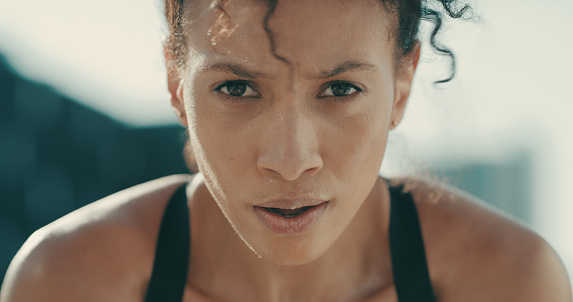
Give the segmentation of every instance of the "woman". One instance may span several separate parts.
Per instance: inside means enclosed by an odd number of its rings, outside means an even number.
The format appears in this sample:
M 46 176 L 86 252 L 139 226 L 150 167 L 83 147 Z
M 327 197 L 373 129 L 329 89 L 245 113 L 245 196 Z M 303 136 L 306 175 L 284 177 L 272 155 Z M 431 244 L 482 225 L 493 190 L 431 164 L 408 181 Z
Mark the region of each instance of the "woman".
M 420 43 L 415 39 L 422 12 L 429 16 L 418 1 L 258 1 L 237 0 L 215 4 L 207 0 L 179 2 L 166 0 L 166 12 L 172 35 L 166 44 L 166 61 L 169 68 L 168 83 L 173 108 L 182 124 L 188 127 L 191 151 L 200 172 L 193 176 L 177 175 L 158 179 L 120 192 L 76 211 L 34 233 L 14 259 L 3 284 L 0 301 L 436 301 L 571 301 L 569 282 L 559 258 L 538 235 L 484 207 L 459 191 L 441 189 L 423 181 L 407 180 L 407 189 L 378 177 L 389 131 L 397 126 L 404 113 L 420 53 Z

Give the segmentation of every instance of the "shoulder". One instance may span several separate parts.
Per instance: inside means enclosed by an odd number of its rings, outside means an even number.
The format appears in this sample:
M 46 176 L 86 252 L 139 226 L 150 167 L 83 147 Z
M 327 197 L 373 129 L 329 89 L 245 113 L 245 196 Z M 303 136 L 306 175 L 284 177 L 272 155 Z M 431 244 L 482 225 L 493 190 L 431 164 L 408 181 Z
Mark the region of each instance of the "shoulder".
M 21 248 L 11 263 L 2 286 L 0 301 L 38 301 L 42 300 L 75 301 L 119 301 L 140 300 L 143 294 L 145 282 L 151 273 L 152 261 L 154 256 L 155 240 L 164 206 L 175 189 L 188 180 L 189 175 L 174 175 L 149 182 L 127 189 L 90 204 L 71 213 L 36 231 Z
M 505 215 L 474 197 L 454 188 L 421 180 L 409 180 L 406 190 L 411 189 L 418 210 L 426 247 L 430 273 L 437 293 L 442 301 L 571 301 L 571 288 L 564 266 L 554 250 L 537 234 Z

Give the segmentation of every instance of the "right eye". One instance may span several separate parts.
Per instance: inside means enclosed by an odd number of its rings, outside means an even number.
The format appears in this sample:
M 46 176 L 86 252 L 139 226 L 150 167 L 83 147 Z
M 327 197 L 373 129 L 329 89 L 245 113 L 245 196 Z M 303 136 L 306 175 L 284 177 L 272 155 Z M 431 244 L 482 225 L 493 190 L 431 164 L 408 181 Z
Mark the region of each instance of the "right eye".
M 260 97 L 259 93 L 254 90 L 252 84 L 247 81 L 227 81 L 216 87 L 214 90 L 217 93 L 222 93 L 228 96 L 237 98 Z

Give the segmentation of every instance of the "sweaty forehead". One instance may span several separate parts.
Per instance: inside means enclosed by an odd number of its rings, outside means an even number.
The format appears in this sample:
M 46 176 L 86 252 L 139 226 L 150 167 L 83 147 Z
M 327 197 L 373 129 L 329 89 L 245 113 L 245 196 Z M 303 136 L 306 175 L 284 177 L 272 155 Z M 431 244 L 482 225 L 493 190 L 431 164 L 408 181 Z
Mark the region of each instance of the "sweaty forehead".
M 250 66 L 265 67 L 270 74 L 276 73 L 281 63 L 277 56 L 311 73 L 345 61 L 360 60 L 376 64 L 386 64 L 391 61 L 393 45 L 389 38 L 387 26 L 390 17 L 375 1 L 365 0 L 344 1 L 340 0 L 287 0 L 279 1 L 265 28 L 265 17 L 269 11 L 269 7 L 264 1 L 248 0 L 229 0 L 223 7 L 224 12 L 209 0 L 200 0 L 186 7 L 188 22 L 186 29 L 188 47 L 193 55 L 203 66 L 215 63 L 222 60 L 234 62 Z M 233 32 L 229 36 L 223 35 L 216 41 L 216 45 L 212 44 L 212 36 L 225 27 Z

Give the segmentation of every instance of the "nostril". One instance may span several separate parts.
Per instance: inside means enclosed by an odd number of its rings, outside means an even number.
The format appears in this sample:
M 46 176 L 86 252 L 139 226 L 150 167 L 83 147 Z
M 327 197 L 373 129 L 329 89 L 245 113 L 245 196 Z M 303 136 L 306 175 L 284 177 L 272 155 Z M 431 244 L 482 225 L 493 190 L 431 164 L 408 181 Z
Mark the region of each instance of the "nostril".
M 280 116 L 285 120 L 269 124 L 267 130 L 262 135 L 260 149 L 257 160 L 258 169 L 266 176 L 270 173 L 287 181 L 292 181 L 298 178 L 303 174 L 314 173 L 318 171 L 322 168 L 322 159 L 319 153 L 319 140 L 316 134 L 315 125 L 308 123 L 308 119 L 301 119 L 300 112 L 295 111 L 287 118 L 284 114 Z
M 294 181 L 304 174 L 315 174 L 319 172 L 323 165 L 322 158 L 316 153 L 309 156 L 296 158 L 288 157 L 273 157 L 275 158 L 267 157 L 261 157 L 257 163 L 259 171 L 266 177 L 279 177 L 288 181 Z

